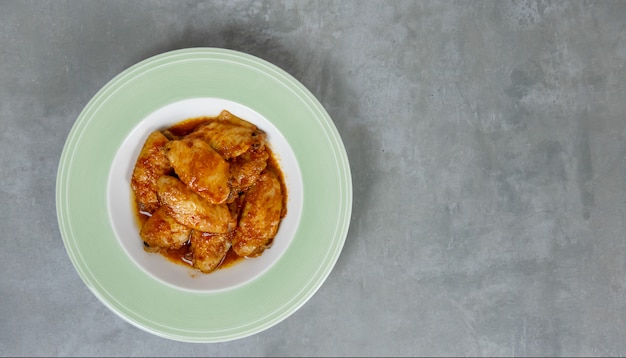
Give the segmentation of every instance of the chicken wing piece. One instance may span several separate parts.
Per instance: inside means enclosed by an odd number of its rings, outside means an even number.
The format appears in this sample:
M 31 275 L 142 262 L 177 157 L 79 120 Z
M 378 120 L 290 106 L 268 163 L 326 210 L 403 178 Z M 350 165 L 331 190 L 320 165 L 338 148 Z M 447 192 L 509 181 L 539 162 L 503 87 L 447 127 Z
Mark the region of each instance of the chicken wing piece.
M 194 267 L 205 273 L 208 273 L 216 269 L 222 262 L 226 256 L 231 246 L 231 242 L 230 235 L 224 234 L 211 234 L 193 230 L 190 239 L 190 250 L 192 254 L 192 263 Z
M 245 194 L 243 207 L 237 228 L 235 230 L 232 243 L 234 251 L 240 256 L 245 256 L 252 257 L 260 255 L 265 249 L 271 245 L 273 239 L 277 232 L 281 217 L 283 201 L 280 182 L 274 173 L 266 169 L 261 175 L 259 179 Z
M 180 224 L 167 214 L 165 206 L 160 206 L 144 224 L 140 232 L 140 236 L 144 243 L 144 250 L 151 252 L 156 252 L 162 249 L 177 249 L 183 246 L 189 239 L 192 229 Z
M 196 193 L 175 177 L 166 175 L 160 177 L 157 181 L 157 193 L 159 200 L 167 208 L 167 214 L 174 218 L 178 223 L 203 232 L 218 233 L 226 233 L 235 228 L 236 221 L 231 215 L 227 205 L 225 204 L 213 204 Z
M 244 127 L 249 128 L 253 130 L 255 130 L 258 128 L 254 124 L 241 118 L 236 116 L 227 110 L 222 110 L 218 116 L 216 117 L 221 121 L 223 121 L 231 123 L 235 125 Z
M 259 178 L 262 172 L 267 166 L 267 161 L 269 158 L 269 154 L 265 148 L 259 149 L 252 147 L 247 152 L 235 158 L 231 159 L 230 166 L 230 179 L 229 184 L 231 187 L 231 196 L 228 201 L 230 202 L 237 195 L 249 189 Z
M 165 154 L 164 146 L 169 141 L 160 131 L 155 131 L 150 134 L 144 143 L 136 162 L 131 178 L 131 187 L 134 193 L 140 210 L 150 213 L 155 212 L 160 205 L 157 198 L 156 189 L 156 183 L 158 178 L 163 175 L 168 174 L 171 170 L 171 166 Z
M 234 158 L 246 152 L 251 146 L 260 142 L 264 143 L 266 137 L 265 133 L 252 124 L 232 115 L 226 117 L 228 120 L 216 120 L 200 126 L 195 131 L 187 136 L 191 138 L 199 138 L 207 142 L 216 151 L 226 159 Z
M 165 145 L 165 152 L 167 157 L 179 179 L 193 190 L 209 201 L 214 204 L 220 204 L 225 202 L 229 196 L 230 191 L 229 180 L 230 175 L 228 162 L 209 145 L 204 141 L 200 139 L 185 139 L 171 141 Z

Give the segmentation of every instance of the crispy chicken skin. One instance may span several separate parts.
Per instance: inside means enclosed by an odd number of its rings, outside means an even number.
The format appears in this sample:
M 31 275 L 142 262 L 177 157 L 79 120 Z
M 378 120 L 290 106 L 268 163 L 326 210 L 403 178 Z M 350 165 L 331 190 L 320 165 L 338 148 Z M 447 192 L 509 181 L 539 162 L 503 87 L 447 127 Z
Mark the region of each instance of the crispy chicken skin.
M 192 254 L 192 262 L 193 266 L 204 273 L 208 273 L 216 269 L 224 259 L 228 252 L 231 246 L 231 242 L 230 235 L 226 234 L 211 234 L 193 230 L 190 239 L 190 251 Z
M 229 179 L 230 175 L 228 162 L 219 154 L 209 146 L 209 144 L 200 139 L 184 139 L 171 141 L 165 145 L 165 152 L 167 157 L 179 179 L 197 193 L 214 204 L 219 204 L 223 203 L 228 199 L 230 192 Z
M 181 263 L 189 264 L 199 272 L 211 273 L 227 262 L 245 257 L 257 257 L 270 247 L 277 233 L 280 221 L 286 213 L 284 205 L 287 193 L 283 191 L 282 174 L 273 158 L 266 133 L 254 124 L 223 110 L 218 116 L 205 116 L 189 118 L 164 129 L 150 133 L 143 144 L 131 176 L 131 188 L 135 195 L 137 214 L 150 216 L 142 224 L 139 232 L 146 252 L 159 252 L 169 258 L 179 259 Z
M 131 178 L 131 187 L 134 193 L 140 210 L 145 212 L 152 213 L 156 211 L 160 204 L 159 204 L 156 192 L 156 181 L 161 176 L 167 174 L 171 171 L 171 166 L 165 154 L 164 147 L 169 140 L 159 131 L 155 131 L 150 134 L 144 143 L 137 160 Z
M 255 131 L 247 128 L 231 124 L 227 122 L 213 121 L 200 127 L 188 136 L 195 138 L 199 138 L 209 143 L 212 148 L 227 159 L 238 156 L 247 151 L 252 144 Z
M 259 179 L 245 194 L 243 207 L 240 216 L 239 223 L 235 231 L 232 244 L 235 252 L 240 256 L 254 257 L 260 255 L 271 243 L 277 232 L 282 212 L 282 195 L 280 182 L 274 173 L 266 169 L 261 175 Z
M 160 206 L 144 224 L 140 232 L 140 236 L 144 242 L 144 250 L 151 252 L 155 252 L 164 249 L 177 249 L 183 246 L 189 239 L 192 229 L 180 224 L 167 214 L 165 206 Z
M 225 204 L 213 204 L 196 193 L 175 177 L 166 175 L 160 177 L 157 181 L 157 194 L 160 202 L 166 207 L 168 215 L 172 216 L 176 221 L 195 230 L 213 233 L 226 233 L 232 230 L 236 224 L 235 220 L 231 215 L 227 205 Z
M 227 110 L 222 110 L 218 116 L 217 117 L 218 120 L 228 122 L 235 125 L 248 128 L 255 130 L 257 130 L 257 129 L 256 125 L 241 118 L 236 116 Z
M 238 194 L 247 190 L 258 180 L 262 172 L 267 166 L 267 161 L 269 158 L 269 154 L 264 146 L 261 148 L 251 147 L 248 151 L 237 157 L 231 160 L 230 169 L 230 177 L 229 184 L 231 187 L 231 198 L 229 198 L 229 202 Z
M 191 138 L 199 138 L 207 142 L 216 151 L 226 159 L 234 158 L 248 151 L 251 146 L 265 141 L 266 135 L 263 131 L 259 130 L 255 125 L 233 115 L 227 111 L 222 111 L 220 115 L 214 120 L 200 126 L 192 133 L 187 136 Z

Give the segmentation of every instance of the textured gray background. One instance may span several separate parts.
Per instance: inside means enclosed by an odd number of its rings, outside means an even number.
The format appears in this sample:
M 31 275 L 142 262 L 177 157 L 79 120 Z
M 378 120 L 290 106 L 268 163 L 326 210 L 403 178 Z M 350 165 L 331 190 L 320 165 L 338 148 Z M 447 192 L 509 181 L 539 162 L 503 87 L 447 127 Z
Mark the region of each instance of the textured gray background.
M 341 1 L 230 1 L 226 2 L 146 1 L 0 1 L 0 199 L 3 209 L 0 218 L 0 353 L 4 355 L 112 356 L 383 355 L 595 355 L 626 355 L 626 2 L 511 1 Z M 300 310 L 274 327 L 248 338 L 220 344 L 186 344 L 155 337 L 127 323 L 100 303 L 85 286 L 67 257 L 56 221 L 55 204 L 56 171 L 66 136 L 88 99 L 117 74 L 137 62 L 164 51 L 197 46 L 225 47 L 254 54 L 284 68 L 313 92 L 329 112 L 345 142 L 353 177 L 354 209 L 345 248 L 326 283 Z

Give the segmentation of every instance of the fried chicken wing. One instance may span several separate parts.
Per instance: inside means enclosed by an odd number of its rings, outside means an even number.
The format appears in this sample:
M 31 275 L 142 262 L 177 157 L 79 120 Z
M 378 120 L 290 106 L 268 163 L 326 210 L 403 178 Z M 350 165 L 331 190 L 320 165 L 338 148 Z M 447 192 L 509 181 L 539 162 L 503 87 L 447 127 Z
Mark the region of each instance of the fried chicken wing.
M 134 193 L 140 210 L 150 213 L 155 212 L 160 205 L 157 198 L 156 189 L 156 181 L 161 176 L 167 174 L 171 171 L 171 165 L 165 154 L 164 147 L 169 140 L 159 131 L 155 131 L 149 135 L 143 145 L 134 167 L 131 179 L 131 187 Z
M 222 110 L 218 116 L 216 118 L 221 121 L 227 122 L 238 126 L 249 128 L 253 130 L 257 129 L 256 125 L 248 121 L 236 116 L 227 110 Z
M 187 136 L 191 138 L 199 138 L 207 142 L 216 151 L 226 159 L 234 158 L 244 153 L 249 150 L 251 146 L 265 141 L 266 134 L 254 125 L 235 116 L 224 110 L 217 119 L 201 126 Z
M 185 139 L 171 141 L 165 145 L 165 153 L 180 180 L 200 195 L 214 204 L 220 204 L 225 202 L 229 196 L 230 192 L 229 179 L 230 175 L 228 162 L 214 150 L 204 141 L 200 139 Z
M 243 208 L 240 216 L 239 223 L 234 233 L 232 245 L 235 252 L 240 256 L 245 256 L 252 257 L 260 255 L 271 243 L 277 232 L 282 213 L 282 194 L 280 182 L 275 174 L 268 170 L 264 170 L 257 182 L 245 193 Z
M 155 252 L 164 249 L 177 249 L 183 246 L 189 239 L 192 230 L 186 226 L 180 224 L 166 213 L 166 207 L 160 206 L 144 224 L 140 232 L 140 236 L 144 242 L 144 250 L 151 252 Z
M 226 256 L 231 246 L 231 242 L 230 235 L 226 234 L 212 234 L 193 230 L 190 239 L 190 251 L 192 254 L 192 263 L 194 267 L 205 273 L 208 273 L 216 269 L 222 262 Z
M 204 116 L 185 119 L 165 129 L 151 133 L 143 144 L 131 176 L 131 187 L 136 199 L 138 214 L 151 216 L 142 224 L 139 233 L 147 252 L 157 252 L 186 264 L 190 264 L 197 270 L 203 273 L 213 272 L 226 262 L 231 264 L 231 254 L 241 257 L 257 257 L 272 245 L 282 218 L 286 215 L 284 184 L 280 168 L 273 158 L 266 133 L 254 124 L 223 110 L 217 117 Z
M 160 177 L 157 181 L 157 194 L 160 202 L 166 206 L 168 215 L 172 216 L 179 223 L 199 231 L 214 233 L 226 233 L 232 230 L 236 223 L 229 210 L 227 204 L 213 204 L 196 193 L 175 177 L 166 175 Z
M 257 149 L 252 147 L 247 152 L 231 160 L 230 169 L 230 179 L 229 184 L 232 188 L 230 202 L 233 198 L 234 194 L 238 194 L 249 189 L 259 178 L 262 172 L 267 166 L 267 161 L 269 157 L 269 154 L 265 148 Z

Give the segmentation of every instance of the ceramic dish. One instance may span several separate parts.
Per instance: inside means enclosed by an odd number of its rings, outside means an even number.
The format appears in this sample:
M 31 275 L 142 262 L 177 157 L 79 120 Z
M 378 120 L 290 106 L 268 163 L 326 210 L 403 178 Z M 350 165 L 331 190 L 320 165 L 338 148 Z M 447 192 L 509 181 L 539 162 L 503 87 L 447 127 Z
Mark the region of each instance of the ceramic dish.
M 135 326 L 162 337 L 186 342 L 220 342 L 244 337 L 260 332 L 284 320 L 313 296 L 331 272 L 343 247 L 350 221 L 352 198 L 351 176 L 345 148 L 331 119 L 322 106 L 306 88 L 286 72 L 262 59 L 236 51 L 212 48 L 193 48 L 164 53 L 138 63 L 114 78 L 95 95 L 80 114 L 68 137 L 59 163 L 56 192 L 58 222 L 67 252 L 80 277 L 99 300 L 118 315 Z M 134 218 L 129 183 L 133 165 L 147 133 L 191 117 L 217 115 L 223 108 L 252 122 L 268 133 L 268 139 L 284 172 L 288 195 L 288 210 L 272 247 L 261 256 L 206 275 L 168 261 L 160 255 L 147 253 L 142 248 Z

